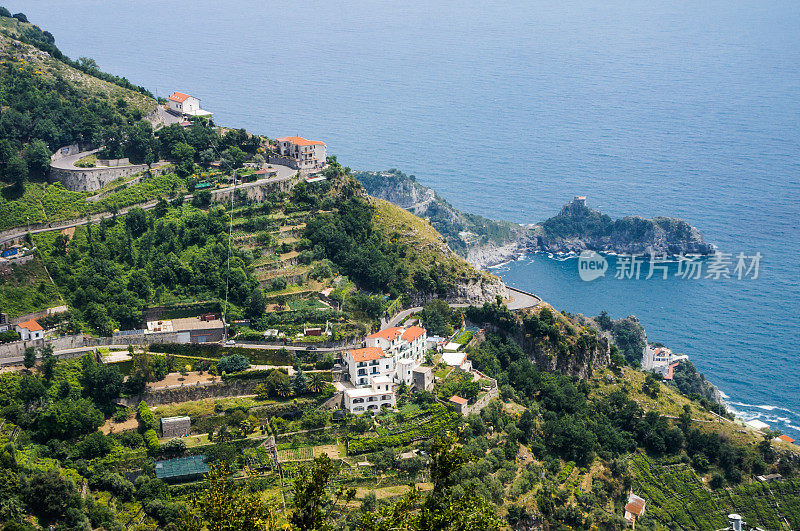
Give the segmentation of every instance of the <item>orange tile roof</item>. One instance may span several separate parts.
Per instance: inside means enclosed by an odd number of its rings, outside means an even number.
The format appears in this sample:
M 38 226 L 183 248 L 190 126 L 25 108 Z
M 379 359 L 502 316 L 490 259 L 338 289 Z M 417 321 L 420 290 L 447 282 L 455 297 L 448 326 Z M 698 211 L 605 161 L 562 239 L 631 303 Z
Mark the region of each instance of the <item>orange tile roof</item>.
M 21 328 L 25 328 L 32 332 L 37 331 L 42 331 L 43 329 L 38 323 L 38 322 L 33 319 L 24 322 L 17 325 Z
M 455 395 L 450 398 L 451 403 L 452 402 L 461 405 L 467 404 L 468 400 L 464 398 Z
M 302 146 L 317 145 L 321 145 L 325 146 L 326 144 L 320 141 L 308 140 L 304 138 L 295 136 L 285 137 L 275 139 L 280 142 L 289 142 L 296 145 Z
M 403 333 L 401 337 L 405 340 L 409 342 L 413 342 L 421 336 L 427 331 L 423 328 L 415 326 L 411 326 Z
M 787 435 L 784 434 L 777 437 L 779 439 L 782 441 L 789 443 L 793 443 L 796 441 L 795 440 Z
M 174 92 L 173 94 L 169 96 L 169 100 L 175 101 L 178 102 L 183 102 L 187 99 L 191 97 L 192 96 L 182 93 L 178 92 Z
M 349 351 L 355 362 L 371 361 L 382 358 L 384 354 L 382 349 L 378 347 L 367 347 L 365 348 L 355 349 Z
M 640 516 L 644 508 L 644 502 L 639 500 L 635 500 L 625 505 L 625 510 L 637 516 Z
M 369 335 L 367 338 L 382 338 L 391 341 L 397 338 L 402 332 L 402 328 L 398 327 L 391 327 L 379 331 Z

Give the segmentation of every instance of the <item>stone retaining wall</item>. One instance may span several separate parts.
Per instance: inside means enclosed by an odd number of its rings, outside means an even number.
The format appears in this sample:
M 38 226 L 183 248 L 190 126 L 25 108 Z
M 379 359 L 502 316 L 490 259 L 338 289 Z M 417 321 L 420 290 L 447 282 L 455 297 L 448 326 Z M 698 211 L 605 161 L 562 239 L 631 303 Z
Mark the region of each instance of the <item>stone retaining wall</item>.
M 117 179 L 127 177 L 146 170 L 149 167 L 145 164 L 125 166 L 65 169 L 51 167 L 49 177 L 50 182 L 61 181 L 68 190 L 80 192 L 91 191 L 97 190 Z
M 76 335 L 65 336 L 49 340 L 39 339 L 40 340 L 18 341 L 10 343 L 0 344 L 0 365 L 4 365 L 4 359 L 23 356 L 26 348 L 31 346 L 39 352 L 48 342 L 52 345 L 54 350 L 61 350 L 84 347 L 85 345 L 83 334 L 74 334 Z
M 148 389 L 138 397 L 125 398 L 120 400 L 125 406 L 134 407 L 143 399 L 150 406 L 172 403 L 185 402 L 211 398 L 245 396 L 255 394 L 255 387 L 263 382 L 259 380 L 243 380 L 227 381 L 219 380 L 212 382 L 199 382 L 194 384 L 174 386 L 154 389 Z

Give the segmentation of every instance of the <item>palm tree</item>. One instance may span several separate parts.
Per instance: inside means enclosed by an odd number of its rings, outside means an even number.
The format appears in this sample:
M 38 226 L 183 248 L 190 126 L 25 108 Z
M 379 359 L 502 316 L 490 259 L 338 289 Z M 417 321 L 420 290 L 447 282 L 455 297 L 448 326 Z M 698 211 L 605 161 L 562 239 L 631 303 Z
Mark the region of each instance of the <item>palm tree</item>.
M 293 390 L 291 385 L 287 378 L 282 380 L 278 381 L 275 388 L 275 391 L 278 396 L 282 398 L 287 398 L 293 395 Z
M 312 373 L 308 381 L 307 386 L 308 390 L 312 393 L 320 393 L 325 387 L 327 382 L 326 382 L 321 373 Z

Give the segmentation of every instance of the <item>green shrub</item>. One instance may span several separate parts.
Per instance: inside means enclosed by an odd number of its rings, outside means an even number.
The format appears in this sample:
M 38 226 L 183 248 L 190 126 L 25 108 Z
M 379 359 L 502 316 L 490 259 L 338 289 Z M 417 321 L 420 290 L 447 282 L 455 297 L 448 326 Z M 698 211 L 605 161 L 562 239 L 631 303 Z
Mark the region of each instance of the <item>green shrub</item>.
M 157 425 L 155 418 L 152 412 L 147 405 L 145 401 L 141 401 L 138 406 L 137 409 L 138 414 L 142 429 L 146 431 L 149 430 L 154 430 Z
M 159 445 L 157 433 L 154 429 L 148 429 L 143 435 L 146 447 L 150 453 L 157 453 L 159 449 Z

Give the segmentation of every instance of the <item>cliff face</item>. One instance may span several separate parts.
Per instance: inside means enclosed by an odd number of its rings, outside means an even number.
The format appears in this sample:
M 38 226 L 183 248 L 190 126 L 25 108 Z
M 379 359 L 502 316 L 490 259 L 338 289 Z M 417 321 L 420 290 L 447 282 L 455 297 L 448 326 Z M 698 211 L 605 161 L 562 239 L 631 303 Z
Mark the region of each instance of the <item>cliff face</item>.
M 489 331 L 499 333 L 513 340 L 540 370 L 553 371 L 580 378 L 588 378 L 597 370 L 607 367 L 611 364 L 609 339 L 594 328 L 583 324 L 580 319 L 557 312 L 547 305 L 542 305 L 536 308 L 511 312 L 505 307 L 492 303 L 479 308 L 469 308 L 466 313 L 468 319 L 476 325 L 483 326 Z

